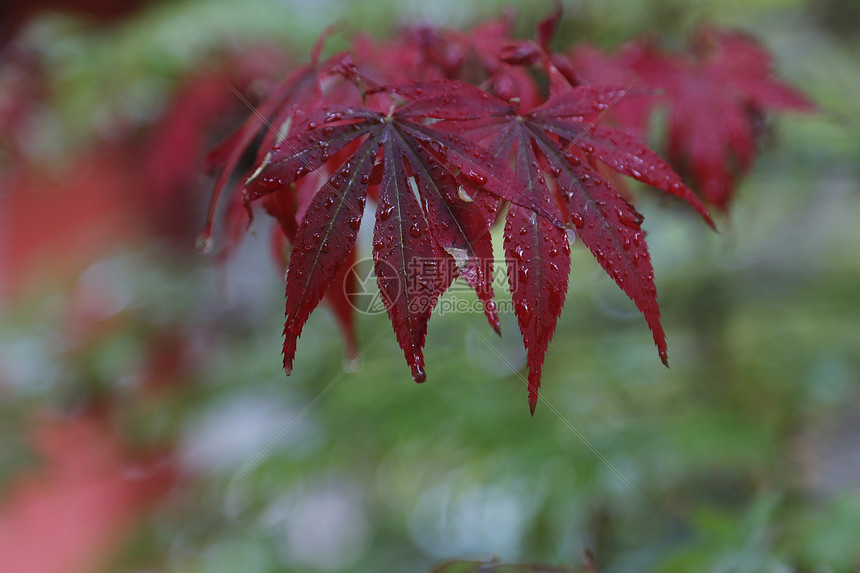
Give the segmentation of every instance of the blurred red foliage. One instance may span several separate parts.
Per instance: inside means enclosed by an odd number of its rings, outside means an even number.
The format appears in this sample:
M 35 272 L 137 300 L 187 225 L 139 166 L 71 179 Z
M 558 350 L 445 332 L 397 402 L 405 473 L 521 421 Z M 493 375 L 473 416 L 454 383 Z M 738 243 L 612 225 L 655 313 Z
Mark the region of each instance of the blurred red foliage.
M 128 200 L 129 193 L 136 184 L 129 179 L 128 156 L 121 151 L 102 150 L 89 153 L 58 175 L 32 169 L 21 169 L 9 175 L 2 183 L 4 191 L 0 196 L 0 298 L 15 300 L 43 281 L 50 283 L 75 276 L 117 244 L 137 236 L 143 230 L 139 214 Z
M 126 537 L 142 512 L 149 508 L 170 490 L 176 479 L 174 466 L 162 455 L 131 452 L 100 415 L 92 413 L 84 413 L 68 419 L 35 418 L 32 439 L 35 450 L 43 459 L 43 465 L 15 478 L 0 500 L 0 571 L 20 573 L 81 573 L 101 570 L 110 559 L 118 543 Z
M 19 30 L 21 26 L 34 16 L 45 11 L 51 11 L 83 15 L 100 22 L 108 22 L 131 14 L 141 6 L 147 3 L 147 0 L 4 0 L 0 13 L 0 47 Z

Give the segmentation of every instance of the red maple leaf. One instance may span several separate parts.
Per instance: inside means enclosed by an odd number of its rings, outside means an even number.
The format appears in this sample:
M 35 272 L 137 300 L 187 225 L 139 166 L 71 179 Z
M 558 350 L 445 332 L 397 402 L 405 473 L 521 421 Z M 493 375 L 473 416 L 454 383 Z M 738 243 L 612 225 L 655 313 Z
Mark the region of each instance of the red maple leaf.
M 614 115 L 623 127 L 636 133 L 643 133 L 649 116 L 661 99 L 669 106 L 667 154 L 671 163 L 688 178 L 706 201 L 723 211 L 727 210 L 742 176 L 749 170 L 757 155 L 757 145 L 763 134 L 762 121 L 766 111 L 782 109 L 809 112 L 815 109 L 814 104 L 794 88 L 775 77 L 772 57 L 755 39 L 744 33 L 701 27 L 693 37 L 688 52 L 682 55 L 669 53 L 658 49 L 649 42 L 630 43 L 614 54 L 603 54 L 593 48 L 581 45 L 571 52 L 570 66 L 579 82 L 600 85 L 627 80 L 641 88 L 652 88 L 662 93 L 662 97 L 642 95 L 619 106 Z
M 425 26 L 403 29 L 393 40 L 376 42 L 365 36 L 359 36 L 352 46 L 356 64 L 371 85 L 400 85 L 415 81 L 427 81 L 437 79 L 455 79 L 480 86 L 504 100 L 518 98 L 524 107 L 533 107 L 541 103 L 542 97 L 535 81 L 525 68 L 507 62 L 499 56 L 506 47 L 515 42 L 512 33 L 515 24 L 513 13 L 509 11 L 503 17 L 480 23 L 468 31 L 442 29 Z
M 312 53 L 311 62 L 296 69 L 277 85 L 239 127 L 207 156 L 207 167 L 216 177 L 204 229 L 198 238 L 198 246 L 207 251 L 213 243 L 213 225 L 219 201 L 226 190 L 229 201 L 224 232 L 226 245 L 221 252 L 221 258 L 229 256 L 241 237 L 241 232 L 250 225 L 252 213 L 247 203 L 230 191 L 234 188 L 241 189 L 249 174 L 241 169 L 242 162 L 256 140 L 260 141 L 254 161 L 256 165 L 264 162 L 268 150 L 288 133 L 293 116 L 313 107 L 322 95 L 322 82 L 334 80 L 335 84 L 328 91 L 344 96 L 343 90 L 354 96 L 354 88 L 338 71 L 345 72 L 352 67 L 351 59 L 346 53 L 339 53 L 321 62 L 319 57 L 324 41 L 328 34 L 329 29 L 321 35 Z M 301 216 L 311 197 L 318 188 L 309 181 L 298 188 L 303 192 L 296 193 L 296 187 L 267 196 L 263 206 L 267 213 L 278 221 L 279 227 L 274 229 L 271 242 L 276 261 L 283 265 L 286 258 L 284 241 L 292 242 Z M 351 278 L 341 275 L 342 281 L 325 295 L 345 335 L 348 354 L 355 357 L 356 349 L 353 309 L 343 291 L 342 285 Z M 240 101 L 243 97 L 236 91 L 235 96 Z
M 668 164 L 626 132 L 598 124 L 603 112 L 625 95 L 623 90 L 612 88 L 578 87 L 560 90 L 539 107 L 523 113 L 514 106 L 495 101 L 498 111 L 492 117 L 466 121 L 448 120 L 437 127 L 470 131 L 470 123 L 478 126 L 476 140 L 488 144 L 495 155 L 512 162 L 522 194 L 557 218 L 567 221 L 602 266 L 642 312 L 653 333 L 662 361 L 667 362 L 665 337 L 660 323 L 652 268 L 641 225 L 642 217 L 614 188 L 611 182 L 597 170 L 597 160 L 616 171 L 686 200 L 710 223 L 706 209 Z M 543 359 L 565 300 L 570 270 L 568 238 L 564 230 L 553 225 L 551 221 L 517 205 L 509 208 L 504 234 L 510 286 L 520 329 L 528 352 L 529 376 L 529 404 L 533 413 L 537 400 Z
M 321 177 L 317 170 L 345 149 L 357 146 L 315 194 L 297 231 L 287 275 L 284 366 L 291 371 L 296 342 L 307 319 L 346 262 L 362 221 L 369 186 L 379 186 L 373 253 L 378 284 L 396 334 L 416 381 L 425 380 L 423 348 L 430 312 L 456 274 L 461 274 L 485 302 L 488 319 L 498 329 L 487 260 L 491 257 L 488 229 L 489 214 L 477 200 L 464 200 L 462 188 L 478 186 L 497 197 L 551 217 L 554 224 L 561 224 L 546 210 L 518 192 L 503 163 L 462 136 L 429 126 L 426 120 L 475 119 L 505 110 L 484 91 L 454 80 L 442 80 L 438 83 L 387 90 L 412 101 L 397 108 L 386 93 L 376 93 L 374 106 L 331 105 L 310 113 L 288 138 L 274 146 L 246 186 L 246 197 L 250 202 L 274 192 L 290 192 L 293 183 L 305 177 Z M 377 184 L 373 172 L 379 172 Z
M 535 411 L 542 362 L 566 296 L 570 253 L 565 228 L 573 228 L 611 276 L 644 313 L 664 362 L 667 356 L 651 266 L 638 213 L 597 170 L 597 162 L 689 201 L 709 222 L 708 213 L 669 165 L 627 133 L 596 123 L 607 108 L 624 96 L 624 89 L 572 87 L 550 63 L 543 48 L 536 44 L 503 42 L 497 29 L 468 44 L 472 53 L 483 56 L 488 80 L 504 75 L 508 84 L 500 95 L 532 93 L 535 83 L 526 66 L 541 62 L 550 73 L 552 96 L 543 105 L 515 96 L 504 101 L 469 83 L 447 79 L 352 91 L 322 86 L 320 72 L 338 74 L 358 84 L 380 85 L 384 66 L 372 68 L 339 55 L 335 64 L 310 64 L 294 75 L 214 157 L 230 169 L 268 118 L 272 120 L 257 154 L 258 167 L 245 186 L 245 203 L 262 200 L 292 244 L 286 279 L 284 368 L 291 372 L 298 338 L 311 312 L 336 284 L 353 254 L 368 195 L 378 200 L 372 248 L 377 282 L 397 338 L 416 381 L 426 380 L 423 352 L 429 317 L 439 297 L 457 276 L 462 276 L 482 300 L 489 323 L 499 331 L 492 286 L 492 249 L 489 232 L 498 200 L 509 205 L 505 235 L 510 286 L 523 339 L 529 351 L 529 405 Z M 425 50 L 400 55 L 408 59 L 433 62 Z M 553 26 L 542 23 L 541 41 L 545 42 Z M 303 214 L 298 211 L 304 197 L 311 197 Z M 491 47 L 498 51 L 496 62 L 489 62 Z M 488 81 L 487 88 L 498 90 L 498 84 Z M 222 172 L 216 192 L 226 180 Z
M 717 36 L 723 55 L 687 67 L 680 58 L 657 58 L 653 50 L 630 51 L 625 62 L 604 65 L 594 56 L 590 71 L 581 58 L 549 52 L 547 46 L 561 14 L 558 10 L 539 24 L 538 41 L 511 41 L 504 19 L 477 27 L 468 35 L 426 28 L 407 30 L 390 43 L 358 42 L 356 62 L 343 53 L 318 65 L 316 57 L 284 83 L 227 145 L 213 155 L 229 172 L 263 129 L 254 170 L 243 191 L 246 207 L 259 200 L 292 245 L 286 277 L 284 367 L 290 373 L 298 339 L 311 312 L 338 283 L 354 257 L 357 232 L 364 222 L 366 198 L 377 201 L 373 235 L 373 259 L 379 288 L 399 344 L 417 382 L 426 380 L 423 352 L 429 317 L 439 297 L 459 275 L 476 291 L 491 325 L 499 330 L 492 288 L 492 248 L 488 232 L 500 204 L 508 208 L 504 233 L 508 276 L 518 322 L 528 354 L 530 410 L 535 411 L 544 357 L 565 300 L 570 269 L 568 232 L 574 232 L 645 317 L 663 362 L 668 358 L 650 259 L 639 212 L 619 190 L 615 175 L 625 175 L 686 201 L 712 225 L 708 211 L 672 167 L 627 131 L 602 124 L 612 109 L 631 94 L 630 84 L 638 82 L 640 99 L 630 98 L 626 113 L 614 113 L 615 124 L 634 123 L 642 134 L 656 94 L 646 88 L 665 87 L 674 105 L 686 106 L 687 81 L 700 88 L 718 80 L 726 84 L 713 96 L 739 114 L 741 97 L 744 112 L 776 105 L 802 107 L 803 99 L 790 99 L 793 92 L 763 72 L 770 61 L 735 36 Z M 676 152 L 686 136 L 719 143 L 695 149 L 699 163 L 727 146 L 748 161 L 751 152 L 732 136 L 727 142 L 699 130 L 712 128 L 698 108 L 696 122 L 688 131 L 675 129 L 672 149 Z M 532 66 L 548 74 L 550 97 L 541 96 Z M 598 77 L 612 67 L 612 88 Z M 227 179 L 222 172 L 219 190 Z
M 529 349 L 531 410 L 536 405 L 541 363 L 565 299 L 569 269 L 569 251 L 564 226 L 573 226 L 607 271 L 643 312 L 664 360 L 667 354 L 640 216 L 594 168 L 594 160 L 689 201 L 707 219 L 707 211 L 665 162 L 625 132 L 597 125 L 597 115 L 624 94 L 617 89 L 571 88 L 559 91 L 543 105 L 521 115 L 516 105 L 495 98 L 478 88 L 452 79 L 375 90 L 370 105 L 327 105 L 304 116 L 289 137 L 274 146 L 247 184 L 246 200 L 277 197 L 280 205 L 294 205 L 298 183 L 325 179 L 311 200 L 295 234 L 286 283 L 284 366 L 290 372 L 298 338 L 307 319 L 346 264 L 362 221 L 365 200 L 372 185 L 379 187 L 373 251 L 378 284 L 396 334 L 416 381 L 424 381 L 423 347 L 429 317 L 437 301 L 456 275 L 463 276 L 484 302 L 490 323 L 498 327 L 491 283 L 491 249 L 488 227 L 491 214 L 462 189 L 478 187 L 511 204 L 505 232 L 511 288 L 524 341 Z M 487 139 L 492 153 L 480 144 Z M 512 159 L 516 174 L 507 170 Z M 479 133 L 470 140 L 464 133 Z

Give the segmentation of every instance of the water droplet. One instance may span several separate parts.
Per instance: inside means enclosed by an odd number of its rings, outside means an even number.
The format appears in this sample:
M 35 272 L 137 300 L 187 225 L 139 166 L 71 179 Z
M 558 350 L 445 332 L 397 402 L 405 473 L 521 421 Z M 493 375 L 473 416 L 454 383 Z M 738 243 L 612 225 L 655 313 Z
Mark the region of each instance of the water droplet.
M 421 230 L 418 224 L 416 223 L 411 226 L 410 233 L 413 237 L 418 238 L 421 234 Z
M 426 373 L 423 366 L 416 362 L 420 358 L 418 356 L 414 356 L 412 361 L 416 361 L 411 367 L 413 380 L 417 383 L 422 383 L 426 381 Z
M 626 211 L 619 209 L 617 209 L 616 213 L 620 222 L 623 224 L 633 228 L 639 228 L 641 221 L 641 217 L 637 213 L 630 211 Z
M 272 191 L 278 189 L 281 185 L 281 181 L 279 178 L 272 176 L 266 176 L 259 179 L 259 184 L 264 190 L 268 191 Z
M 567 229 L 566 232 L 567 238 L 568 240 L 562 243 L 563 252 L 567 255 L 571 254 L 570 253 L 570 248 L 569 244 L 573 244 L 576 240 L 576 236 L 575 232 L 571 229 Z
M 524 265 L 520 265 L 518 274 L 518 278 L 521 284 L 523 285 L 527 284 L 529 280 L 529 276 L 531 273 L 530 267 Z
M 380 221 L 385 221 L 389 219 L 394 209 L 393 205 L 388 205 L 386 206 L 381 206 L 378 212 L 377 216 Z
M 487 177 L 483 175 L 472 170 L 469 170 L 466 174 L 469 178 L 481 185 L 485 184 L 487 180 Z
M 290 320 L 288 325 L 288 329 L 290 333 L 297 336 L 301 334 L 302 326 L 301 324 L 294 320 Z
M 520 300 L 516 302 L 516 314 L 522 326 L 527 326 L 531 320 L 532 314 L 532 310 L 529 306 L 525 301 Z
M 573 215 L 572 213 L 572 218 L 574 225 L 578 228 L 583 228 L 584 224 L 584 220 L 582 216 L 578 213 L 574 213 Z

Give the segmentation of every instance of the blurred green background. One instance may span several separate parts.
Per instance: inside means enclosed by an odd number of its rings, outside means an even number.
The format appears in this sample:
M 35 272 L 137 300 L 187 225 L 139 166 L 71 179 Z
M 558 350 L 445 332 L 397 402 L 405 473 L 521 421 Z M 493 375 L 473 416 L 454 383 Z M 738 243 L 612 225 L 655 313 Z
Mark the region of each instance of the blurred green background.
M 589 548 L 602 572 L 839 572 L 860 567 L 860 88 L 860 6 L 853 0 L 640 1 L 566 2 L 557 45 L 586 40 L 608 49 L 639 35 L 657 35 L 669 46 L 681 46 L 693 26 L 705 20 L 751 31 L 776 55 L 780 74 L 818 102 L 823 112 L 813 117 L 782 116 L 718 235 L 684 212 L 665 208 L 648 192 L 640 192 L 668 340 L 671 369 L 662 367 L 643 319 L 584 249 L 573 248 L 572 286 L 544 367 L 542 396 L 534 419 L 527 412 L 524 353 L 512 314 L 502 317 L 503 338 L 495 337 L 479 314 L 437 314 L 429 325 L 426 384 L 414 385 L 385 316 L 359 316 L 360 363 L 346 372 L 343 342 L 331 313 L 321 306 L 301 336 L 293 374 L 287 379 L 280 367 L 283 292 L 279 272 L 268 259 L 266 222 L 259 218 L 237 254 L 222 265 L 193 251 L 190 243 L 141 232 L 101 242 L 84 264 L 42 274 L 0 304 L 0 503 L 13 504 L 18 477 L 45 466 L 30 437 L 46 413 L 66 419 L 94 412 L 133 456 L 156 449 L 175 477 L 97 565 L 103 571 L 235 572 L 292 571 L 424 571 L 453 558 L 578 565 Z M 518 4 L 520 33 L 527 37 L 552 5 L 537 2 L 193 0 L 147 4 L 121 20 L 99 27 L 76 17 L 48 12 L 28 20 L 13 42 L 38 56 L 48 95 L 32 115 L 20 155 L 1 149 L 3 193 L 11 193 L 14 173 L 26 169 L 62 175 L 87 152 L 151 132 L 185 77 L 206 69 L 229 47 L 266 43 L 302 62 L 323 27 L 340 21 L 326 52 L 345 46 L 356 30 L 382 38 L 402 24 L 424 22 L 464 28 Z M 202 176 L 184 224 L 200 229 L 209 180 Z M 35 234 L 49 234 L 62 254 L 64 237 L 35 211 L 25 226 Z M 175 351 L 180 364 L 161 379 L 152 363 Z

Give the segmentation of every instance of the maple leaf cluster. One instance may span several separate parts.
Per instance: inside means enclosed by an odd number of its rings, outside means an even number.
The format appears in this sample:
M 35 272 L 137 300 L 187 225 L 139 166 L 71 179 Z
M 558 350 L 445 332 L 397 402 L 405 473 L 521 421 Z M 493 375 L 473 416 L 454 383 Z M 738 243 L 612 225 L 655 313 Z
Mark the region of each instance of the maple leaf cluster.
M 580 45 L 555 60 L 571 81 L 586 84 L 624 84 L 654 90 L 652 94 L 640 93 L 621 102 L 611 112 L 618 126 L 640 137 L 645 137 L 649 120 L 657 107 L 668 107 L 666 152 L 670 163 L 690 181 L 699 194 L 707 203 L 724 212 L 729 208 L 742 176 L 748 172 L 756 157 L 760 141 L 766 134 L 766 112 L 770 110 L 815 111 L 815 105 L 797 90 L 774 76 L 772 57 L 753 37 L 741 32 L 702 26 L 691 38 L 687 50 L 678 54 L 662 50 L 651 40 L 630 42 L 612 54 L 604 54 L 592 46 Z
M 509 284 L 528 359 L 528 401 L 533 414 L 537 400 L 543 360 L 565 300 L 570 270 L 570 233 L 574 233 L 643 314 L 664 363 L 668 357 L 642 218 L 618 175 L 630 177 L 686 202 L 713 227 L 708 210 L 678 172 L 688 175 L 706 201 L 721 208 L 728 203 L 737 172 L 750 168 L 761 116 L 768 107 L 812 108 L 800 93 L 773 79 L 769 55 L 750 38 L 733 32 L 702 31 L 693 56 L 667 54 L 644 42 L 609 55 L 584 45 L 561 53 L 548 46 L 562 14 L 557 10 L 539 24 L 536 40 L 514 40 L 510 16 L 484 23 L 466 32 L 425 27 L 408 29 L 386 42 L 358 36 L 350 50 L 321 59 L 322 38 L 308 63 L 296 68 L 209 157 L 209 167 L 217 177 L 202 243 L 209 245 L 217 206 L 226 189 L 243 188 L 230 199 L 232 219 L 258 205 L 278 222 L 272 245 L 287 264 L 283 367 L 290 373 L 298 339 L 311 312 L 326 297 L 344 327 L 350 349 L 355 347 L 347 271 L 356 259 L 356 238 L 361 226 L 373 227 L 373 257 L 377 282 L 398 342 L 417 382 L 426 380 L 423 351 L 430 313 L 455 277 L 461 277 L 477 294 L 492 329 L 500 331 L 494 296 L 490 226 L 504 219 L 504 246 Z M 642 142 L 652 111 L 666 101 L 670 107 L 669 163 Z M 373 221 L 367 198 L 377 207 Z

